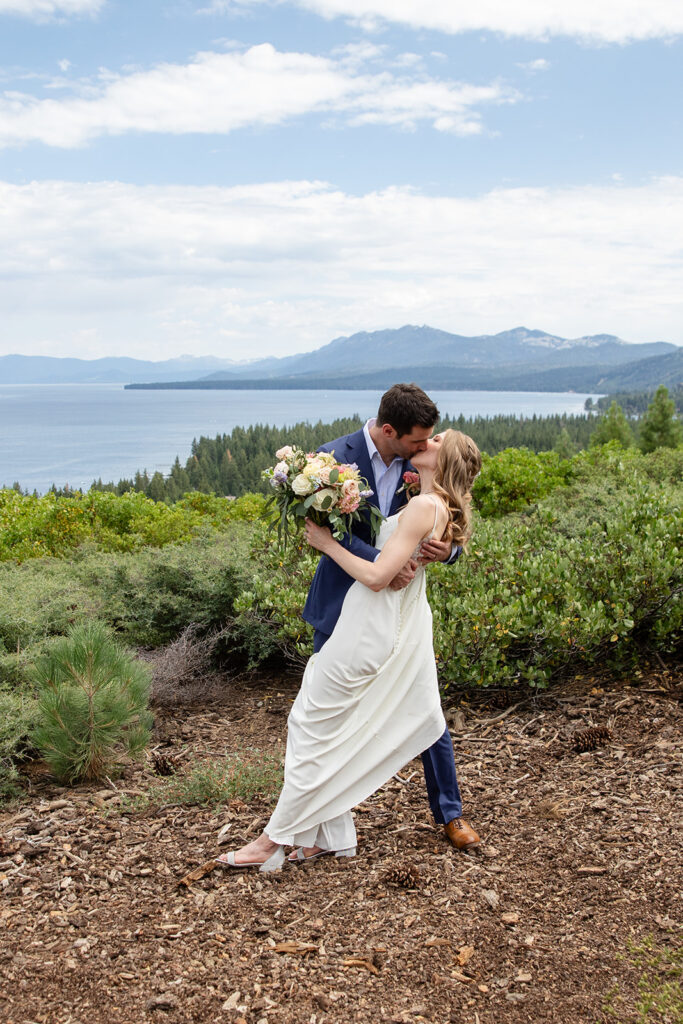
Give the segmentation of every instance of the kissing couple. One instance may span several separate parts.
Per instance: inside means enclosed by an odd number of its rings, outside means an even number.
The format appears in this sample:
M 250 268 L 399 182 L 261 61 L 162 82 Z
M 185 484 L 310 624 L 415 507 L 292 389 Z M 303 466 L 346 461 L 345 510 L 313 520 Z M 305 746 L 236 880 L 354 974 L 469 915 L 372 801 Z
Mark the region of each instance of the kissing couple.
M 306 520 L 305 539 L 322 554 L 302 615 L 314 628 L 314 653 L 307 663 L 300 690 L 289 715 L 283 787 L 275 810 L 259 839 L 216 859 L 225 868 L 259 867 L 262 872 L 281 869 L 287 847 L 294 847 L 287 860 L 296 864 L 323 856 L 354 857 L 357 844 L 352 808 L 366 799 L 416 756 L 421 753 L 431 814 L 458 851 L 478 845 L 479 837 L 464 820 L 451 740 L 441 707 L 433 643 L 431 610 L 426 595 L 424 566 L 436 560 L 453 565 L 470 537 L 471 486 L 481 467 L 481 456 L 473 440 L 455 429 L 431 436 L 440 413 L 429 397 L 415 384 L 395 384 L 382 397 L 377 414 L 362 429 L 321 446 L 321 451 L 333 453 L 338 462 L 355 463 L 373 491 L 371 500 L 385 517 L 376 539 L 372 537 L 369 522 L 359 522 L 353 536 L 335 540 L 329 529 Z M 409 470 L 419 474 L 420 493 L 409 499 L 402 475 Z

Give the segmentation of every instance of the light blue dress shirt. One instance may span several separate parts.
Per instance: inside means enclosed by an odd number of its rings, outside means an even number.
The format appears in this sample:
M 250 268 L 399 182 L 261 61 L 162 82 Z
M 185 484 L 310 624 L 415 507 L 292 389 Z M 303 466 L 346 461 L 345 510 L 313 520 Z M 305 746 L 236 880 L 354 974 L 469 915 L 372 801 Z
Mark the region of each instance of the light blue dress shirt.
M 367 421 L 363 429 L 365 439 L 375 479 L 377 499 L 380 511 L 384 517 L 389 515 L 391 504 L 401 478 L 401 471 L 404 461 L 402 457 L 396 456 L 387 467 L 371 437 L 370 430 L 376 423 L 376 419 L 372 418 Z

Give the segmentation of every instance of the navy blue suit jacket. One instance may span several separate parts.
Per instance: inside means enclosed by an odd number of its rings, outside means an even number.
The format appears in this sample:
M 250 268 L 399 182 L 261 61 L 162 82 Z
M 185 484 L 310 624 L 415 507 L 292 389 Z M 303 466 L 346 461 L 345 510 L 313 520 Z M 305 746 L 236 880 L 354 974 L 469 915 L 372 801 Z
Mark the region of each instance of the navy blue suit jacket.
M 319 631 L 331 636 L 339 617 L 345 596 L 354 580 L 331 559 L 324 555 L 319 561 L 303 612 L 303 618 Z M 319 451 L 334 453 L 335 458 L 341 463 L 356 463 L 360 473 L 368 482 L 374 494 L 367 500 L 378 508 L 377 488 L 364 434 L 363 429 L 342 437 L 321 446 Z M 363 518 L 360 522 L 354 524 L 352 538 L 345 536 L 340 542 L 355 554 L 373 562 L 379 551 L 372 544 L 371 528 L 368 519 Z M 398 493 L 398 487 L 390 507 L 389 514 L 393 515 L 407 502 L 406 492 Z M 403 485 L 402 474 L 413 468 L 408 460 L 404 460 L 399 487 Z

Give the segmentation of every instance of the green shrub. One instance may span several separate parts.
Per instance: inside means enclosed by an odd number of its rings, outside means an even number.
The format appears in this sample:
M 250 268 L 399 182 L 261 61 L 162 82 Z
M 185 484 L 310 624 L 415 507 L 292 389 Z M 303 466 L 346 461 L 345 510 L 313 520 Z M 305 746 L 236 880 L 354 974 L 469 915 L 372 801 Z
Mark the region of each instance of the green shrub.
M 255 638 L 255 642 L 248 646 L 251 666 L 272 655 L 278 647 L 289 660 L 300 661 L 308 657 L 312 649 L 313 628 L 300 617 L 320 554 L 307 545 L 290 544 L 285 551 L 278 544 L 274 535 L 264 524 L 253 532 L 251 573 L 235 604 L 238 620 L 246 635 Z
M 614 440 L 607 444 L 578 453 L 572 461 L 572 479 L 580 488 L 589 482 L 611 480 L 615 486 L 624 487 L 630 478 L 647 479 L 665 485 L 676 485 L 683 482 L 683 449 L 660 448 L 650 453 L 645 454 L 635 447 L 625 448 Z
M 129 491 L 121 495 L 93 489 L 85 493 L 77 492 L 65 497 L 50 492 L 42 496 L 24 494 L 6 488 L 0 490 L 0 561 L 24 562 L 34 558 L 71 556 L 82 546 L 105 552 L 135 552 L 147 547 L 160 548 L 171 544 L 184 543 L 208 532 L 225 531 L 234 522 L 251 522 L 260 516 L 264 501 L 261 495 L 248 494 L 234 501 L 192 491 L 173 505 L 151 499 L 141 492 Z
M 66 636 L 55 641 L 48 652 L 36 665 L 33 676 L 38 698 L 38 722 L 32 738 L 57 777 L 69 783 L 102 778 L 111 770 L 123 752 L 134 756 L 148 743 L 151 717 L 147 709 L 149 685 L 149 675 L 146 667 L 121 648 L 106 627 L 96 621 L 73 627 Z
M 680 541 L 681 503 L 658 486 L 643 482 L 614 494 L 596 484 L 592 494 L 569 506 L 566 495 L 551 498 L 534 512 L 500 521 L 478 521 L 470 551 L 456 568 L 437 566 L 429 571 L 428 586 L 434 617 L 435 645 L 443 684 L 509 685 L 518 681 L 544 687 L 553 675 L 570 665 L 604 663 L 625 664 L 638 653 L 634 641 L 663 650 L 672 646 L 680 633 L 682 609 L 679 599 L 683 582 Z
M 9 691 L 0 689 L 0 803 L 13 798 L 21 792 L 20 778 L 15 766 L 16 762 L 22 760 L 33 752 L 33 746 L 30 737 L 35 727 L 37 716 L 37 703 L 30 696 L 20 691 Z
M 14 764 L 8 759 L 0 759 L 0 806 L 4 803 L 14 800 L 20 795 L 22 790 L 20 776 Z
M 233 613 L 233 602 L 241 590 L 243 570 L 249 559 L 250 524 L 235 520 L 224 533 L 211 535 L 183 545 L 114 555 L 91 552 L 71 561 L 60 559 L 32 560 L 21 565 L 7 562 L 0 565 L 0 685 L 18 685 L 26 681 L 26 669 L 42 651 L 48 638 L 65 634 L 71 626 L 94 619 L 105 621 L 131 643 L 152 648 L 169 642 L 191 623 L 198 623 L 208 631 L 224 625 Z
M 240 549 L 232 534 L 209 541 L 167 548 L 162 552 L 147 550 L 133 557 L 118 558 L 113 556 L 91 560 L 81 572 L 90 592 L 97 591 L 102 607 L 102 617 L 131 643 L 145 647 L 157 647 L 172 641 L 188 624 L 197 623 L 207 630 L 224 626 L 233 613 L 234 603 L 242 588 L 242 575 Z
M 427 570 L 428 589 L 434 616 L 434 638 L 442 685 L 506 685 L 522 682 L 541 687 L 569 665 L 603 663 L 626 665 L 644 645 L 664 651 L 673 647 L 681 631 L 683 574 L 681 554 L 681 486 L 652 481 L 651 475 L 671 477 L 672 463 L 654 465 L 639 453 L 608 445 L 572 461 L 576 480 L 549 495 L 532 510 L 499 518 L 475 516 L 474 538 L 466 555 L 454 566 L 435 565 Z M 261 532 L 254 532 L 251 578 L 235 607 L 270 628 L 284 655 L 304 657 L 311 651 L 311 632 L 300 616 L 318 556 L 308 549 L 282 551 Z
M 32 558 L 50 556 L 64 557 L 86 541 L 94 543 L 98 549 L 108 551 L 131 551 L 147 545 L 160 546 L 191 537 L 200 523 L 200 517 L 188 510 L 178 509 L 151 500 L 133 491 L 120 496 L 107 492 L 91 491 L 85 494 L 78 492 L 69 497 L 58 496 L 51 492 L 42 496 L 18 494 L 15 490 L 0 490 L 0 560 L 25 561 Z
M 74 624 L 99 616 L 102 602 L 96 588 L 90 590 L 82 580 L 79 566 L 56 559 L 41 559 L 28 562 L 20 566 L 10 563 L 0 564 L 0 642 L 8 654 L 17 654 L 27 647 L 51 636 L 64 634 Z
M 200 514 L 203 520 L 218 528 L 224 528 L 227 523 L 236 521 L 251 522 L 259 519 L 262 515 L 266 500 L 264 495 L 255 493 L 247 493 L 236 499 L 227 501 L 225 497 L 218 497 L 214 494 L 206 494 L 196 491 L 187 493 L 176 503 L 177 507 L 191 509 Z
M 571 477 L 571 462 L 554 451 L 535 453 L 525 448 L 514 449 L 509 448 L 492 457 L 484 455 L 482 461 L 482 470 L 473 487 L 473 504 L 482 516 L 499 516 L 522 509 L 546 496 L 554 489 L 567 483 Z

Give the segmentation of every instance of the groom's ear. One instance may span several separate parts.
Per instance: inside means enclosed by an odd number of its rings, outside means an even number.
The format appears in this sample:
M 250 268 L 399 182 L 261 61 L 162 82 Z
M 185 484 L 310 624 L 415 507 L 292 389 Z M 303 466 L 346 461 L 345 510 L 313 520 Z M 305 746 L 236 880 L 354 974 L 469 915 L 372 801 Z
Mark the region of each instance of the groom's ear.
M 384 423 L 381 428 L 383 435 L 388 438 L 391 439 L 398 437 L 398 433 L 392 425 L 388 423 Z

